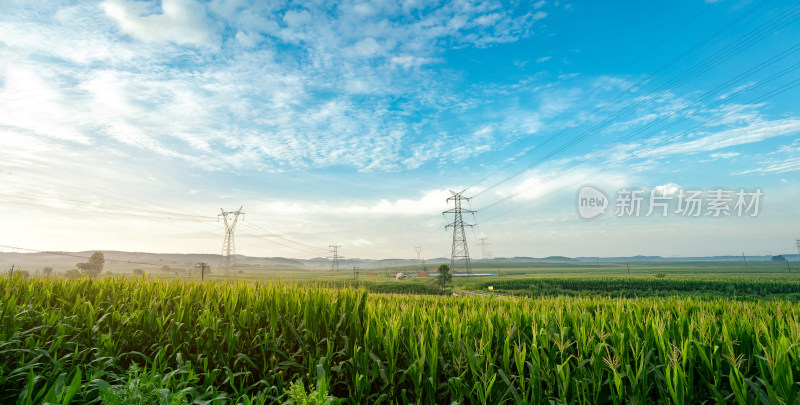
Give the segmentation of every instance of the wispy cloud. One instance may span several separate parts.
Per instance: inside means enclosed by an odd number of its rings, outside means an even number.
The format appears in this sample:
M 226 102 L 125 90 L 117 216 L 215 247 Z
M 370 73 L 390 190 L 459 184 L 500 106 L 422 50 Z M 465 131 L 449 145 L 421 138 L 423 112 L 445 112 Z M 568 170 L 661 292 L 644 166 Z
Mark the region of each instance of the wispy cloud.
M 756 122 L 743 126 L 712 133 L 695 135 L 695 139 L 687 140 L 680 140 L 665 146 L 655 148 L 641 153 L 642 157 L 698 153 L 718 150 L 729 147 L 743 145 L 758 142 L 775 137 L 796 134 L 800 131 L 800 119 L 781 119 L 772 121 Z
M 466 150 L 476 153 L 487 150 L 486 145 L 464 145 L 459 137 L 420 137 L 410 129 L 439 131 L 417 117 L 427 111 L 434 113 L 460 102 L 454 90 L 442 85 L 441 74 L 424 68 L 439 62 L 443 50 L 464 47 L 485 47 L 530 36 L 537 21 L 546 17 L 546 12 L 509 9 L 489 3 L 447 3 L 437 6 L 344 2 L 336 5 L 250 4 L 228 1 L 166 0 L 159 4 L 125 0 L 107 0 L 98 5 L 87 3 L 61 8 L 54 4 L 51 13 L 28 13 L 36 5 L 11 5 L 0 27 L 5 62 L 0 70 L 0 105 L 15 114 L 4 114 L 0 122 L 6 128 L 101 147 L 107 139 L 211 170 L 243 167 L 272 171 L 292 167 L 350 166 L 362 171 L 392 171 L 446 158 L 446 154 L 424 154 L 420 150 Z M 35 63 L 45 57 L 48 64 Z M 463 152 L 451 156 L 463 159 Z
M 758 167 L 742 171 L 736 174 L 747 174 L 751 173 L 762 174 L 773 174 L 800 171 L 800 139 L 796 139 L 792 144 L 780 146 L 776 151 L 765 154 L 758 157 Z M 785 182 L 785 179 L 781 179 Z
M 154 5 L 140 1 L 106 0 L 101 5 L 104 11 L 117 22 L 123 32 L 141 40 L 156 42 L 173 42 L 177 44 L 187 44 L 214 47 L 218 45 L 219 39 L 213 28 L 215 24 L 207 17 L 203 5 L 192 0 L 162 0 L 161 5 L 161 10 L 155 10 Z

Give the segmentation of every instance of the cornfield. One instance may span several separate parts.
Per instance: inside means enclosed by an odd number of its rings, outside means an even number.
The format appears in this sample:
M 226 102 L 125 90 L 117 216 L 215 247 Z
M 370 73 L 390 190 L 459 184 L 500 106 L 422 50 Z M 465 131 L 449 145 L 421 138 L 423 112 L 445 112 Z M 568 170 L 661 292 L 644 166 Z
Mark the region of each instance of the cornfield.
M 106 391 L 146 380 L 170 403 L 227 404 L 285 403 L 291 382 L 301 382 L 338 398 L 334 402 L 359 404 L 456 403 L 485 404 L 508 403 L 618 404 L 724 402 L 743 404 L 797 403 L 800 397 L 800 307 L 785 301 L 753 302 L 683 298 L 651 299 L 572 298 L 502 298 L 369 295 L 365 290 L 294 284 L 201 284 L 112 279 L 94 280 L 26 279 L 0 278 L 0 403 L 100 403 Z
M 465 287 L 484 290 L 491 285 L 494 289 L 527 296 L 591 294 L 634 297 L 647 296 L 693 295 L 743 299 L 781 299 L 795 301 L 800 301 L 800 283 L 796 278 L 780 280 L 765 280 L 753 279 L 749 280 L 709 279 L 702 280 L 692 279 L 627 278 L 619 277 L 549 278 L 545 279 L 525 277 L 521 278 L 467 282 Z

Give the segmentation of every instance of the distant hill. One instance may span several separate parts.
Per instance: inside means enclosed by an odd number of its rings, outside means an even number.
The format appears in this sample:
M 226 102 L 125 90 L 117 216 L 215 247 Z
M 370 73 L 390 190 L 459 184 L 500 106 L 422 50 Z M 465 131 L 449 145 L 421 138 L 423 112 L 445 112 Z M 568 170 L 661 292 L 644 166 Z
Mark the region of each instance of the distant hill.
M 214 269 L 222 263 L 222 256 L 218 254 L 167 254 L 140 252 L 103 251 L 107 264 L 107 269 L 113 271 L 130 271 L 135 268 L 159 271 L 165 266 L 175 269 L 189 269 L 201 262 L 208 263 Z M 477 263 L 483 263 L 485 267 L 491 263 L 514 263 L 537 262 L 570 263 L 621 262 L 704 261 L 742 261 L 742 256 L 674 257 L 650 256 L 639 255 L 626 257 L 583 257 L 571 258 L 562 256 L 532 257 L 501 257 L 490 259 L 472 259 Z M 85 261 L 94 251 L 73 252 L 21 253 L 0 253 L 0 271 L 5 271 L 13 265 L 17 268 L 35 271 L 45 267 L 51 267 L 58 272 L 75 268 L 76 263 Z M 306 270 L 331 268 L 331 262 L 328 258 L 297 259 L 278 257 L 259 257 L 236 255 L 237 265 L 257 269 L 295 269 L 299 271 Z M 363 269 L 375 269 L 391 267 L 414 266 L 421 264 L 415 259 L 370 259 L 348 258 L 339 260 L 340 270 L 355 267 Z M 451 262 L 449 258 L 439 257 L 425 260 L 425 264 L 434 265 Z M 762 256 L 746 256 L 748 261 L 771 261 L 773 254 Z M 797 254 L 782 254 L 790 262 L 798 261 Z
M 139 268 L 150 269 L 166 266 L 174 268 L 190 268 L 201 262 L 207 263 L 214 268 L 222 262 L 222 256 L 218 254 L 165 254 L 141 252 L 102 251 L 107 262 L 106 267 L 110 269 L 118 268 L 125 269 Z M 81 251 L 77 252 L 18 253 L 0 253 L 0 269 L 4 270 L 13 266 L 22 269 L 36 270 L 46 267 L 51 267 L 58 271 L 74 269 L 77 262 L 84 262 L 95 251 Z M 241 255 L 236 255 L 237 265 L 249 266 L 256 265 L 266 266 L 305 267 L 305 261 L 278 257 L 252 257 Z
M 491 259 L 491 261 L 498 262 L 579 262 L 579 259 L 570 258 L 562 256 L 549 256 L 544 258 L 524 257 L 515 257 L 507 258 L 503 257 L 495 258 Z
M 720 256 L 698 256 L 690 257 L 676 256 L 672 257 L 654 256 L 648 256 L 636 255 L 638 256 L 620 257 L 579 257 L 575 259 L 582 262 L 627 262 L 646 261 L 650 262 L 667 261 L 683 261 L 687 262 L 700 261 L 743 261 L 742 255 Z M 771 261 L 772 255 L 759 255 L 753 256 L 745 255 L 747 261 Z M 788 261 L 797 261 L 797 254 L 782 254 Z

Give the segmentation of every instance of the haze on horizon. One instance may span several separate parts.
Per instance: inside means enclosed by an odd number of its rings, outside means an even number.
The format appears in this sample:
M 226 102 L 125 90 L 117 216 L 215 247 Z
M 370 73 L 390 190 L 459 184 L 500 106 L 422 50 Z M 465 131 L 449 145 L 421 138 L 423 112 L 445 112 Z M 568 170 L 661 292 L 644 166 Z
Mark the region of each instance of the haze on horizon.
M 800 80 L 800 28 L 793 3 L 736 1 L 622 2 L 367 2 L 305 3 L 211 0 L 25 2 L 0 0 L 0 230 L 0 245 L 60 251 L 111 250 L 169 253 L 219 253 L 225 231 L 216 214 L 244 206 L 245 216 L 236 231 L 236 252 L 244 255 L 297 258 L 326 257 L 329 244 L 339 243 L 346 258 L 415 258 L 414 246 L 423 246 L 425 257 L 449 257 L 451 234 L 445 231 L 448 190 L 468 189 L 476 227 L 467 234 L 473 257 L 479 257 L 478 237 L 488 237 L 494 256 L 660 256 L 767 255 L 794 252 L 800 193 Z M 684 217 L 677 215 L 621 218 L 609 213 L 587 222 L 578 215 L 576 193 L 587 183 L 611 197 L 620 189 L 666 190 L 674 196 L 679 189 L 763 191 L 758 216 Z

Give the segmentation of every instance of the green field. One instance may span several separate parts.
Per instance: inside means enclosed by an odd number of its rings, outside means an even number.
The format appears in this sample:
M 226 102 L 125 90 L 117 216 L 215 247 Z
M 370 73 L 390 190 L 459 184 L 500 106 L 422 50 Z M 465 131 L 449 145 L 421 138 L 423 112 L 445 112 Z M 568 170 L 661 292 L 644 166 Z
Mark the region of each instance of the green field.
M 481 292 L 485 297 L 454 297 L 425 295 L 440 293 L 425 278 L 396 281 L 385 276 L 396 271 L 413 272 L 413 267 L 387 269 L 371 277 L 367 269 L 354 281 L 352 272 L 255 270 L 238 273 L 223 283 L 216 274 L 203 285 L 195 280 L 155 280 L 114 277 L 83 279 L 3 277 L 0 281 L 0 403 L 111 402 L 149 393 L 167 403 L 286 403 L 291 382 L 302 382 L 307 390 L 317 386 L 343 403 L 539 403 L 549 401 L 564 403 L 692 403 L 696 402 L 787 403 L 800 399 L 797 377 L 800 373 L 800 309 L 793 303 L 800 292 L 800 276 L 767 262 L 742 264 L 704 263 L 638 263 L 630 270 L 617 264 L 584 265 L 544 263 L 477 268 L 482 272 L 499 272 L 499 277 L 455 279 L 454 289 Z
M 800 266 L 792 262 L 788 270 L 785 262 L 750 262 L 746 266 L 739 262 L 656 262 L 581 264 L 565 263 L 503 263 L 499 266 L 477 262 L 474 267 L 475 273 L 494 273 L 497 277 L 454 278 L 454 289 L 490 293 L 488 286 L 494 287 L 491 293 L 518 296 L 538 297 L 543 296 L 568 296 L 651 297 L 690 296 L 701 298 L 721 298 L 763 300 L 773 299 L 800 300 Z M 345 285 L 363 287 L 373 292 L 398 293 L 436 293 L 430 288 L 431 280 L 423 278 L 409 278 L 402 281 L 396 281 L 384 275 L 399 272 L 411 274 L 421 270 L 420 266 L 391 267 L 375 276 L 360 276 L 354 282 L 352 273 L 342 272 L 338 274 L 328 271 L 286 275 L 283 279 L 300 282 L 312 280 L 321 281 L 338 286 Z M 256 275 L 244 275 L 247 279 L 256 280 Z
M 385 275 L 396 272 L 413 273 L 414 267 L 362 270 L 355 281 L 351 272 L 246 269 L 225 279 L 216 273 L 204 283 L 190 277 L 167 279 L 169 274 L 68 279 L 12 276 L 0 277 L 0 403 L 149 403 L 246 404 L 285 403 L 318 387 L 317 400 L 351 404 L 396 403 L 670 403 L 796 403 L 800 397 L 800 274 L 781 270 L 780 263 L 669 263 L 657 262 L 622 266 L 612 263 L 588 264 L 515 263 L 487 268 L 478 263 L 476 271 L 500 273 L 498 277 L 454 278 L 454 286 L 443 293 L 431 284 L 432 279 L 410 278 L 398 282 Z

